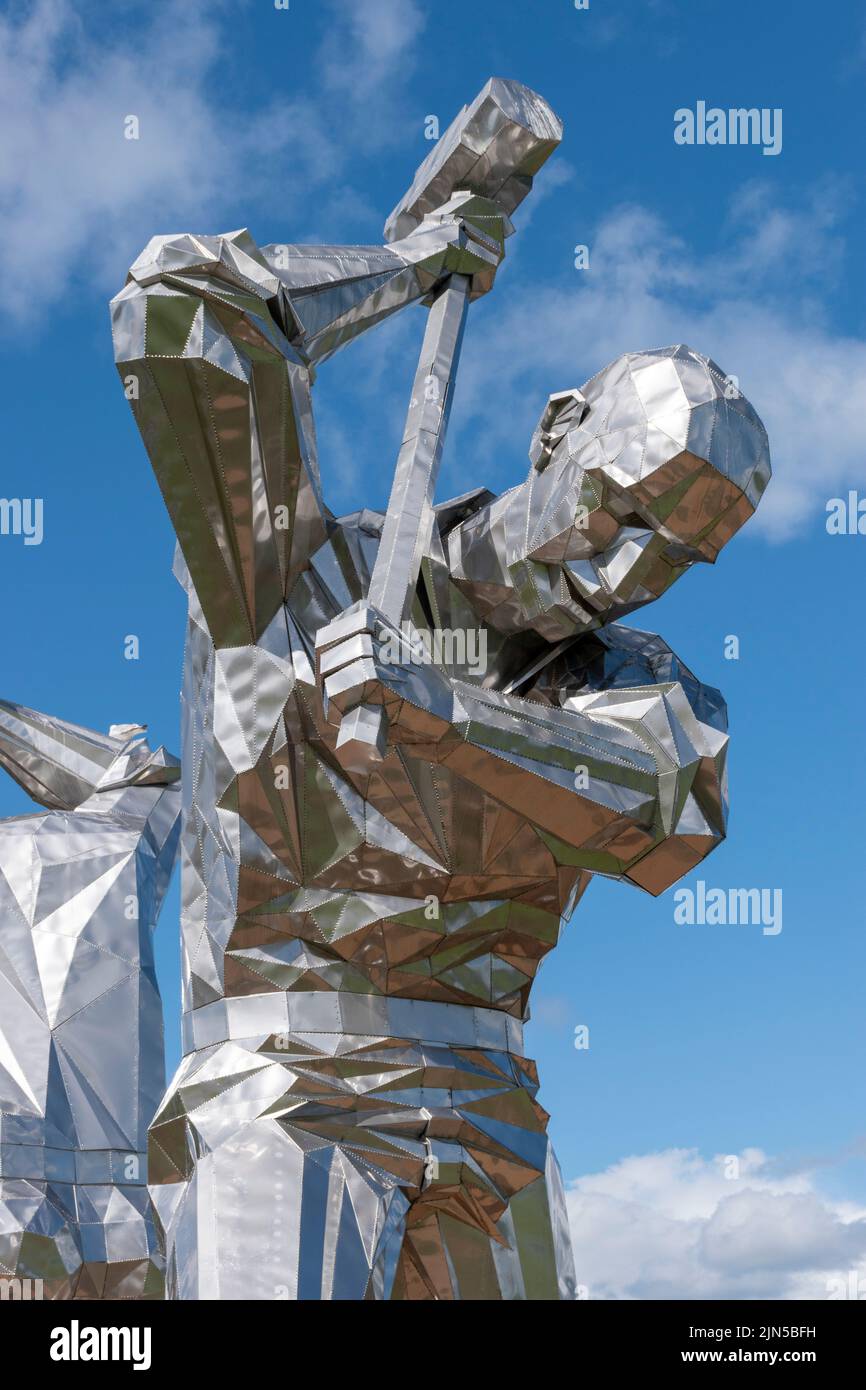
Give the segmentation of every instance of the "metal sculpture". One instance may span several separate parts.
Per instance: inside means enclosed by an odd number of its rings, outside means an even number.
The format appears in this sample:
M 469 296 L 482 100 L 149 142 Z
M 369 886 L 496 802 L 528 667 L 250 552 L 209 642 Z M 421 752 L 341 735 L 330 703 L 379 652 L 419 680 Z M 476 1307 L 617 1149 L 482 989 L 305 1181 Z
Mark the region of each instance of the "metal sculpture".
M 498 500 L 482 489 L 436 508 L 432 502 L 468 304 L 491 288 L 515 210 L 562 133 L 543 99 L 515 83 L 492 80 L 445 134 L 388 222 L 386 247 L 256 246 L 249 234 L 155 237 L 135 263 L 112 308 L 117 363 L 179 539 L 177 572 L 190 597 L 183 703 L 185 1056 L 150 1131 L 150 1185 L 166 1248 L 168 1296 L 187 1299 L 535 1299 L 573 1297 L 574 1275 L 561 1181 L 521 1037 L 531 982 L 594 872 L 620 878 L 658 894 L 697 864 L 724 836 L 726 735 L 722 697 L 700 685 L 660 639 L 614 622 L 659 595 L 697 561 L 711 560 L 754 509 L 770 474 L 766 435 L 755 413 L 714 364 L 684 346 L 622 357 L 582 388 L 551 396 L 532 442 L 529 478 Z M 388 512 L 333 517 L 322 498 L 310 393 L 317 365 L 361 333 L 416 301 L 431 307 Z M 468 634 L 488 653 L 483 668 L 429 633 Z
M 146 1187 L 146 1130 L 162 1096 L 165 1082 L 161 1004 L 154 969 L 152 934 L 174 864 L 180 829 L 180 768 L 163 748 L 151 753 L 140 726 L 115 726 L 104 736 L 8 702 L 0 702 L 0 763 L 45 811 L 0 821 L 0 1281 L 31 1280 L 45 1299 L 163 1298 L 163 1268 Z

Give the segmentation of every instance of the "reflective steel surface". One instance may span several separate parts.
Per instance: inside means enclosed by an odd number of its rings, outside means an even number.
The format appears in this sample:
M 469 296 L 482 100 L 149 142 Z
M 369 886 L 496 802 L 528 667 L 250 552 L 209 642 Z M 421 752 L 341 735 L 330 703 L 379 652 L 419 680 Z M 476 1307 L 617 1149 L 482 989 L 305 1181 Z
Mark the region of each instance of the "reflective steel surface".
M 615 621 L 658 596 L 696 562 L 710 561 L 753 511 L 770 474 L 766 435 L 755 413 L 714 364 L 685 346 L 623 356 L 584 386 L 551 396 L 531 443 L 528 479 L 497 500 L 482 490 L 430 509 L 443 406 L 417 394 L 430 373 L 423 348 L 397 477 L 408 514 L 333 516 L 323 501 L 311 402 L 316 363 L 410 303 L 441 304 L 454 276 L 467 277 L 469 302 L 491 289 L 515 208 L 562 133 L 557 119 L 536 93 L 494 80 L 449 129 L 389 221 L 386 247 L 257 246 L 248 232 L 154 237 L 111 306 L 119 373 L 138 385 L 131 404 L 179 539 L 176 571 L 190 598 L 183 700 L 183 938 L 186 1055 L 151 1127 L 150 1184 L 167 1256 L 167 1295 L 176 1298 L 537 1299 L 575 1296 L 562 1186 L 520 1034 L 535 973 L 595 872 L 659 893 L 697 865 L 725 836 L 726 708 L 658 638 Z M 423 662 L 416 635 L 432 628 L 484 639 L 487 662 L 473 673 L 453 650 Z M 440 384 L 453 385 L 463 308 L 451 328 Z M 410 640 L 400 649 L 399 617 L 410 619 Z M 433 405 L 428 445 L 418 416 Z
M 0 1275 L 42 1281 L 45 1298 L 162 1298 L 164 1272 L 146 1186 L 147 1129 L 165 1085 L 161 1003 L 154 970 L 152 934 L 173 867 L 180 828 L 179 766 L 163 748 L 151 753 L 139 726 L 115 726 L 105 736 L 0 700 L 0 763 L 45 811 L 0 821 Z

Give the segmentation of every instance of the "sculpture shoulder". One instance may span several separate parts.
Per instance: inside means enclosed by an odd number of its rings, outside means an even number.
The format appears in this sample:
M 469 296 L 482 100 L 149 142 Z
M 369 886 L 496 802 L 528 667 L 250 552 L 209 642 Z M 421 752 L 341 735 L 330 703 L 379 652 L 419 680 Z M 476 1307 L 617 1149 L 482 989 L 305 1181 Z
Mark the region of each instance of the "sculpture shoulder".
M 131 265 L 127 282 L 146 287 L 171 277 L 210 276 L 269 300 L 278 295 L 280 284 L 254 240 L 246 229 L 217 235 L 181 234 L 155 235 Z

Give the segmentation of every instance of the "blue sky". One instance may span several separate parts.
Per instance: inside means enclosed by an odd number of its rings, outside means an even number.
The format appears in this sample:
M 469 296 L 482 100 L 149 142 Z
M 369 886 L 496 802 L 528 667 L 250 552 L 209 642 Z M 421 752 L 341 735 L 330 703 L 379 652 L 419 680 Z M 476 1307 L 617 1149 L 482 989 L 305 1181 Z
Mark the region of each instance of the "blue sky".
M 472 309 L 440 496 L 482 483 L 498 491 L 524 477 L 529 436 L 549 392 L 577 385 L 621 352 L 685 340 L 735 375 L 770 431 L 775 477 L 760 513 L 712 568 L 701 568 L 635 622 L 661 632 L 704 682 L 721 686 L 730 707 L 732 812 L 728 842 L 685 884 L 782 889 L 783 931 L 771 938 L 757 926 L 676 926 L 672 893 L 657 901 L 622 885 L 596 881 L 541 975 L 529 1038 L 566 1181 L 583 1279 L 592 1295 L 826 1296 L 827 1279 L 866 1264 L 861 788 L 864 784 L 862 601 L 866 537 L 826 534 L 826 501 L 866 485 L 862 127 L 866 29 L 861 5 L 842 0 L 827 14 L 808 2 L 592 0 L 586 12 L 566 0 L 423 4 L 417 0 L 290 0 L 289 10 L 242 2 L 199 6 L 22 5 L 0 24 L 0 225 L 0 352 L 5 409 L 0 494 L 45 499 L 43 545 L 1 536 L 2 695 L 92 727 L 146 720 L 153 740 L 176 748 L 185 604 L 170 574 L 173 535 L 111 363 L 107 302 L 151 233 L 249 228 L 257 241 L 372 241 L 426 153 L 425 118 L 447 123 L 493 73 L 536 87 L 564 118 L 565 141 L 522 209 L 494 292 Z M 424 316 L 419 311 L 381 329 L 322 369 L 316 387 L 325 493 L 335 512 L 385 502 Z M 697 103 L 783 109 L 783 152 L 767 158 L 758 147 L 682 147 L 673 142 L 674 110 Z M 157 934 L 170 1066 L 178 1059 L 178 897 L 175 883 Z M 26 813 L 32 805 L 7 779 L 0 783 L 0 816 Z M 720 1178 L 721 1155 L 741 1155 L 739 1180 Z M 140 117 L 140 141 L 123 140 L 125 115 Z M 124 660 L 123 638 L 140 636 L 140 661 Z M 590 1026 L 590 1050 L 574 1050 L 575 1025 Z M 574 269 L 575 245 L 589 246 L 590 269 Z M 724 659 L 727 635 L 739 636 L 740 660 Z

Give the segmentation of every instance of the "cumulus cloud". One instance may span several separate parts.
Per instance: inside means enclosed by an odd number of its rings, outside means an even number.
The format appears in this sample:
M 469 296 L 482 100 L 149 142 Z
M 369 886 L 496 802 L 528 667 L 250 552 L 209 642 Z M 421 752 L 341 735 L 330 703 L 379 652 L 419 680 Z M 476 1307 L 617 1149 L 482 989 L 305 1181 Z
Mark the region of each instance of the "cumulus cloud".
M 381 97 L 381 89 L 400 68 L 407 78 L 415 67 L 414 45 L 425 27 L 426 19 L 421 5 L 414 0 L 367 0 L 360 6 L 353 0 L 335 0 L 335 10 L 338 22 L 325 39 L 322 50 L 322 81 L 327 90 L 344 94 L 356 105 L 365 107 L 365 115 L 369 116 L 368 102 L 372 94 Z
M 602 1172 L 580 1178 L 568 1185 L 567 1200 L 574 1242 L 578 1280 L 593 1299 L 791 1299 L 866 1296 L 866 1207 L 828 1199 L 817 1189 L 812 1172 L 781 1172 L 760 1149 L 705 1160 L 696 1150 L 673 1149 L 625 1159 Z
M 468 353 L 461 377 L 455 424 L 489 457 L 514 448 L 513 440 L 528 440 L 549 392 L 579 385 L 620 353 L 683 341 L 714 358 L 725 372 L 732 373 L 765 422 L 771 440 L 775 477 L 751 528 L 777 539 L 787 538 L 824 511 L 827 498 L 866 483 L 866 417 L 860 404 L 866 392 L 866 341 L 834 331 L 821 308 L 819 292 L 841 272 L 845 245 L 840 231 L 849 196 L 844 184 L 823 182 L 797 210 L 779 206 L 762 183 L 746 185 L 732 204 L 714 254 L 696 250 L 659 215 L 643 206 L 619 207 L 602 220 L 592 239 L 590 269 L 553 280 L 521 280 L 520 288 L 493 291 L 481 347 Z
M 129 14 L 116 32 L 106 25 L 104 11 L 87 3 L 75 8 L 39 0 L 0 18 L 0 121 L 6 134 L 0 154 L 0 203 L 3 225 L 3 257 L 0 266 L 0 305 L 13 319 L 32 318 L 82 279 L 96 276 L 100 286 L 115 286 L 142 244 L 141 226 L 170 230 L 218 226 L 238 186 L 248 201 L 280 192 L 281 205 L 297 224 L 314 189 L 338 185 L 347 207 L 360 197 L 351 187 L 351 160 L 358 151 L 374 152 L 387 127 L 370 119 L 361 125 L 353 114 L 372 81 L 398 96 L 411 69 L 411 50 L 423 22 L 414 0 L 368 0 L 362 18 L 343 0 L 332 0 L 323 12 L 322 43 L 310 56 L 306 85 L 278 99 L 236 105 L 219 66 L 231 40 L 230 17 L 221 3 L 200 7 L 169 0 Z M 124 138 L 127 116 L 138 118 L 139 139 Z M 291 20 L 274 11 L 275 33 Z

